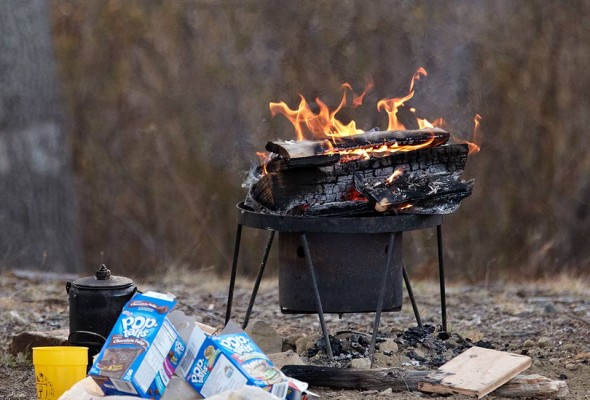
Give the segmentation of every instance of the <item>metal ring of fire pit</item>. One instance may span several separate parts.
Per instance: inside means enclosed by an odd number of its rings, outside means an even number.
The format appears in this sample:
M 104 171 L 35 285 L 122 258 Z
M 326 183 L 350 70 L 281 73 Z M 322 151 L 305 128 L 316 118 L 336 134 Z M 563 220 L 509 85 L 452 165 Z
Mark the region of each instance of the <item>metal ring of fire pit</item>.
M 393 249 L 396 235 L 406 231 L 432 228 L 437 227 L 437 236 L 441 303 L 442 325 L 443 330 L 447 331 L 444 265 L 442 247 L 442 215 L 421 215 L 413 214 L 390 216 L 384 215 L 361 217 L 306 217 L 284 216 L 260 213 L 250 209 L 242 203 L 237 203 L 238 221 L 228 296 L 225 323 L 231 318 L 231 312 L 241 237 L 242 226 L 270 231 L 265 250 L 259 269 L 242 328 L 248 325 L 249 319 L 264 271 L 272 244 L 275 232 L 299 233 L 314 294 L 317 311 L 325 342 L 330 343 L 321 300 L 306 233 L 358 233 L 362 234 L 383 233 L 390 233 L 389 249 Z M 389 252 L 384 270 L 377 306 L 371 343 L 369 352 L 372 362 L 388 275 L 392 261 L 391 252 Z M 402 261 L 403 277 L 418 325 L 422 325 L 418 310 L 405 266 Z M 333 358 L 331 346 L 326 346 L 329 359 Z
M 442 224 L 442 215 L 427 215 L 409 214 L 360 217 L 308 217 L 286 216 L 258 213 L 246 207 L 243 202 L 237 205 L 238 211 L 238 223 L 252 228 L 282 232 L 294 232 L 299 233 L 303 232 L 342 233 L 386 233 L 401 232 L 431 228 Z

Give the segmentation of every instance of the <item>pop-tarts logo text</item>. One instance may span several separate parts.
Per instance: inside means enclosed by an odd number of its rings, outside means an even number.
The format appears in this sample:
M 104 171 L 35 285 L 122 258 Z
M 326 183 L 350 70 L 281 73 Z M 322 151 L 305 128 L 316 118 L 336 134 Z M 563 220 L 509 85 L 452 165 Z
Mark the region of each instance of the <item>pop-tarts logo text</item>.
M 190 376 L 190 379 L 191 383 L 200 384 L 204 383 L 204 379 L 207 374 L 208 370 L 205 364 L 205 360 L 203 359 L 199 359 L 195 364 L 195 365 Z
M 123 335 L 125 337 L 134 337 L 143 338 L 148 337 L 153 328 L 159 324 L 156 319 L 149 317 L 140 316 L 129 316 L 122 319 Z
M 220 341 L 220 344 L 235 353 L 241 355 L 254 352 L 255 350 L 248 338 L 244 336 L 230 336 L 226 337 Z

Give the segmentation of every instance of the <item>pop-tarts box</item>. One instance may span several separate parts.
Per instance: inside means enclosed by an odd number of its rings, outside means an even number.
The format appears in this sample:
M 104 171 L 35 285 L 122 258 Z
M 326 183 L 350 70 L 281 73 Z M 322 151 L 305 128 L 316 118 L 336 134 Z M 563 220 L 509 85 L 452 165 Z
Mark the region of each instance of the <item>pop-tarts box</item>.
M 271 393 L 279 399 L 285 399 L 289 388 L 288 378 L 277 368 L 244 331 L 230 321 L 219 335 L 208 335 L 196 326 L 187 342 L 187 350 L 177 369 L 176 373 L 187 381 L 199 394 L 205 398 L 227 391 L 237 390 L 246 385 L 257 386 Z
M 168 317 L 168 315 L 177 302 L 173 297 L 155 292 L 147 292 L 143 294 L 138 293 L 126 304 L 99 354 L 98 354 L 88 375 L 92 377 L 106 395 L 122 394 L 139 396 L 144 398 L 159 399 L 164 392 L 177 366 L 185 352 L 186 346 Z

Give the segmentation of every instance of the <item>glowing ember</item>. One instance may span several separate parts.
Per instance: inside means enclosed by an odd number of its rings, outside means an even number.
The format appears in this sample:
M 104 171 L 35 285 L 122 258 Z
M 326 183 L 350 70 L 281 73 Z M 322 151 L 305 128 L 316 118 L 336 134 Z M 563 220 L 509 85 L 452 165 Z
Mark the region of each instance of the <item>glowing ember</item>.
M 400 176 L 402 176 L 404 172 L 403 168 L 397 167 L 394 171 L 385 181 L 386 185 L 392 185 L 396 179 L 397 180 Z

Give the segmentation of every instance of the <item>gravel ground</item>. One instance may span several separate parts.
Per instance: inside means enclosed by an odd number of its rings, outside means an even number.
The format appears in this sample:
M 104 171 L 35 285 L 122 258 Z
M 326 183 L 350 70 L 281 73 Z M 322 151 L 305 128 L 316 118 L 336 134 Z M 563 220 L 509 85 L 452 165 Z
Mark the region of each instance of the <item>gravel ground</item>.
M 559 277 L 550 282 L 522 285 L 503 284 L 485 289 L 477 286 L 451 285 L 447 288 L 449 331 L 454 334 L 440 346 L 435 332 L 416 343 L 410 343 L 415 322 L 407 296 L 402 312 L 384 313 L 381 320 L 380 337 L 394 339 L 399 346 L 398 352 L 376 353 L 376 364 L 382 367 L 397 366 L 422 370 L 434 368 L 474 343 L 499 350 L 530 355 L 534 364 L 526 373 L 537 373 L 547 377 L 567 381 L 571 399 L 590 399 L 590 289 L 587 281 Z M 50 330 L 67 328 L 68 320 L 67 295 L 65 291 L 66 277 L 5 272 L 0 274 L 0 377 L 0 399 L 35 399 L 33 367 L 26 357 L 14 357 L 8 352 L 12 336 L 25 330 Z M 226 281 L 204 274 L 182 271 L 168 271 L 165 278 L 148 280 L 137 285 L 143 291 L 150 289 L 176 294 L 180 308 L 212 326 L 222 326 L 227 294 Z M 319 338 L 320 328 L 316 315 L 284 315 L 279 312 L 277 280 L 269 280 L 262 283 L 256 302 L 251 321 L 258 319 L 268 322 L 286 341 L 293 342 L 300 337 Z M 416 282 L 414 289 L 424 324 L 431 324 L 433 331 L 440 322 L 438 285 L 430 282 Z M 437 397 L 419 393 L 388 393 L 374 390 L 360 391 L 313 388 L 324 399 L 405 399 Z M 337 315 L 327 315 L 326 320 L 331 333 L 346 331 L 370 336 L 374 313 L 345 315 L 340 320 Z M 232 314 L 239 323 L 245 313 L 252 286 L 252 282 L 238 282 Z M 325 365 L 327 361 L 319 354 L 306 360 L 311 364 Z M 344 368 L 350 362 L 343 357 L 339 364 Z M 461 396 L 439 397 L 453 400 Z

